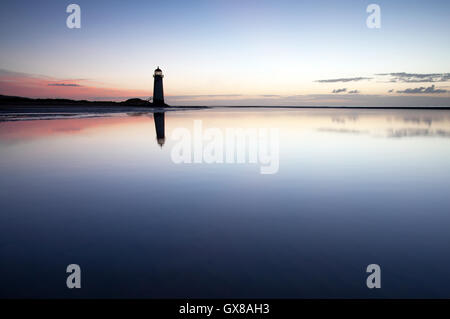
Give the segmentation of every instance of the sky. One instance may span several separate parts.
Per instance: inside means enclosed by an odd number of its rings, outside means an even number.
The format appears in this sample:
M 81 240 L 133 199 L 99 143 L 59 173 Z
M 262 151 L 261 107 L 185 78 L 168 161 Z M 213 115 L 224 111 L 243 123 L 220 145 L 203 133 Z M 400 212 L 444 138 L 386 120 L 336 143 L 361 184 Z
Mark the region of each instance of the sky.
M 122 1 L 47 0 L 41 1 L 2 1 L 0 15 L 0 94 L 33 97 L 65 98 L 99 100 L 123 100 L 134 97 L 147 98 L 153 95 L 153 71 L 158 66 L 163 70 L 165 101 L 173 105 L 313 105 L 386 106 L 450 106 L 450 2 L 442 0 L 418 1 L 359 1 L 244 0 Z M 66 7 L 73 2 L 81 7 L 81 28 L 68 29 Z M 368 28 L 366 7 L 373 2 L 380 6 L 380 28 Z

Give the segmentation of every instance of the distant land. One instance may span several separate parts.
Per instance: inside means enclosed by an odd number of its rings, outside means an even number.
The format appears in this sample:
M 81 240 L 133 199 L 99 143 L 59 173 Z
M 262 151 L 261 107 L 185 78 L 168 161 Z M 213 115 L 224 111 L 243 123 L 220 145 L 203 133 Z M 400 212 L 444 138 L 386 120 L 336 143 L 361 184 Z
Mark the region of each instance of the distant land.
M 36 99 L 24 97 L 12 96 L 0 95 L 0 106 L 29 106 L 33 105 L 38 106 L 93 106 L 136 106 L 153 107 L 155 106 L 152 102 L 138 98 L 134 98 L 119 102 L 111 101 L 94 101 L 82 100 L 60 99 Z M 161 105 L 161 107 L 168 107 L 168 105 Z
M 102 114 L 119 113 L 135 114 L 146 113 L 154 113 L 170 111 L 203 109 L 208 108 L 203 106 L 194 107 L 172 106 L 165 104 L 155 104 L 151 102 L 137 98 L 134 98 L 119 102 L 111 101 L 94 101 L 82 100 L 60 99 L 37 99 L 22 97 L 0 95 L 0 122 L 9 121 L 39 119 L 43 119 L 42 116 L 46 119 L 56 119 L 62 117 L 67 118 L 81 116 L 102 116 Z
M 160 105 L 156 105 L 149 101 L 138 98 L 132 98 L 125 101 L 116 102 L 114 101 L 93 101 L 83 100 L 40 98 L 36 99 L 32 98 L 13 96 L 0 95 L 0 111 L 7 112 L 23 111 L 27 112 L 31 110 L 35 112 L 38 111 L 46 112 L 50 108 L 56 108 L 60 111 L 67 111 L 66 109 L 88 112 L 91 111 L 128 110 L 128 108 L 145 108 L 178 109 L 196 109 L 213 108 L 210 106 L 170 106 L 166 104 Z M 435 107 L 429 106 L 400 107 L 396 106 L 388 107 L 384 106 L 380 107 L 374 106 L 285 106 L 281 105 L 279 106 L 215 106 L 213 107 L 246 108 L 288 108 L 311 109 L 407 109 L 430 110 L 450 110 L 450 106 Z

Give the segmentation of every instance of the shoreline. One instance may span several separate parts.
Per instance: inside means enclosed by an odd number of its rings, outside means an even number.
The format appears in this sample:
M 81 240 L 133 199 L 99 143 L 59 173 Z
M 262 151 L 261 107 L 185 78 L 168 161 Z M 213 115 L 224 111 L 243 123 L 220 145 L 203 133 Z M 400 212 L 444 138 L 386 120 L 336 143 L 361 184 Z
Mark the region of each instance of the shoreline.
M 154 106 L 135 106 L 113 105 L 88 105 L 0 105 L 0 115 L 9 113 L 13 114 L 24 113 L 118 113 L 141 112 L 151 112 L 149 113 L 159 112 L 189 110 L 220 109 L 220 108 L 233 109 L 241 109 L 245 108 L 258 109 L 304 109 L 315 110 L 332 109 L 355 110 L 450 110 L 450 106 L 434 107 L 436 106 L 407 106 L 403 107 L 391 106 L 330 106 L 245 106 L 166 106 L 162 107 Z
M 338 106 L 240 106 L 179 106 L 153 107 L 131 106 L 116 105 L 112 106 L 73 105 L 49 106 L 30 105 L 24 106 L 15 105 L 11 106 L 0 105 L 0 123 L 4 122 L 38 120 L 47 120 L 85 118 L 106 117 L 117 116 L 122 114 L 133 115 L 141 115 L 167 112 L 224 109 L 231 111 L 238 111 L 243 109 L 275 111 L 278 110 L 308 110 L 312 111 L 335 110 L 344 112 L 355 111 L 408 111 L 430 111 L 428 112 L 450 111 L 450 107 L 360 107 Z
M 190 106 L 171 106 L 164 103 L 161 105 L 137 98 L 134 98 L 119 102 L 111 101 L 94 101 L 82 100 L 60 99 L 37 99 L 24 97 L 0 95 L 0 114 L 11 113 L 50 113 L 54 112 L 59 113 L 116 113 L 139 112 L 161 112 L 179 110 L 214 109 L 220 108 L 237 109 L 247 108 L 274 109 L 335 109 L 376 110 L 450 110 L 450 106 L 352 106 L 330 106 L 326 105 L 318 106 L 312 106 L 292 105 L 288 106 L 278 105 L 273 106 L 243 105 L 233 105 L 211 106 L 204 105 Z

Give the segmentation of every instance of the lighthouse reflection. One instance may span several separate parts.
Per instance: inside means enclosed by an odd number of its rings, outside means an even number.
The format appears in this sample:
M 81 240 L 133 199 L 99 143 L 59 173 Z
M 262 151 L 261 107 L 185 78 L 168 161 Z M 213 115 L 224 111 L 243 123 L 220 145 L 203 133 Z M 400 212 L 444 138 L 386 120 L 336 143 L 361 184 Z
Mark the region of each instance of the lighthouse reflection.
M 153 115 L 155 126 L 157 143 L 160 145 L 161 149 L 165 142 L 165 112 L 155 112 Z

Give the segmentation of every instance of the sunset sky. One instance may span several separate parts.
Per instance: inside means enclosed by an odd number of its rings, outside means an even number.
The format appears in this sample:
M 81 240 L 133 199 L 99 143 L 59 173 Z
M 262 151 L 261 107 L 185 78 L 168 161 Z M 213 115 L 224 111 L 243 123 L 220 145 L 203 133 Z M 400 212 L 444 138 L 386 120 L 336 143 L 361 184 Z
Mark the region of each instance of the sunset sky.
M 0 15 L 0 94 L 33 97 L 57 97 L 99 100 L 122 100 L 134 97 L 149 98 L 152 94 L 154 69 L 159 65 L 165 74 L 164 86 L 167 103 L 175 105 L 353 105 L 386 106 L 450 106 L 450 1 L 418 1 L 300 1 L 229 0 L 179 1 L 60 1 L 2 1 Z M 66 8 L 71 2 L 81 6 L 81 29 L 68 29 Z M 366 8 L 371 2 L 381 6 L 381 29 L 368 29 Z

